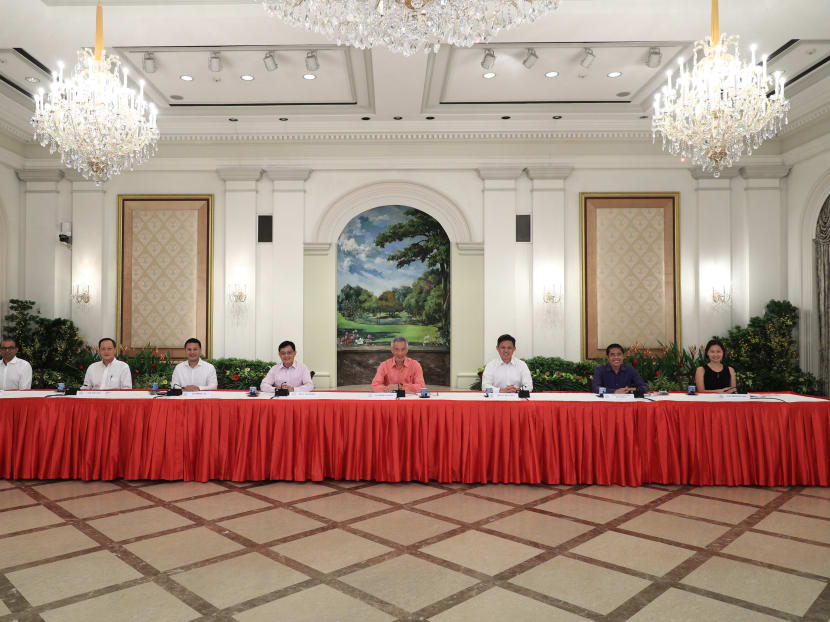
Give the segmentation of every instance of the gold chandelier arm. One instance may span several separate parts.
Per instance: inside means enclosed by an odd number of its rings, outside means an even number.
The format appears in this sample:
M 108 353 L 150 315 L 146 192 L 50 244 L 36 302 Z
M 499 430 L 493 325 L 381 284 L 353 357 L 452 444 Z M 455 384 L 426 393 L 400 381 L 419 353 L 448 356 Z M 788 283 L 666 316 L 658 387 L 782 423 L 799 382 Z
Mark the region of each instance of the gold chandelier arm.
M 711 37 L 712 45 L 714 46 L 718 45 L 720 38 L 719 17 L 718 4 L 718 0 L 712 0 L 711 23 Z
M 98 0 L 96 12 L 96 29 L 95 52 L 95 61 L 102 61 L 103 48 L 104 46 L 103 31 L 103 13 L 102 0 Z

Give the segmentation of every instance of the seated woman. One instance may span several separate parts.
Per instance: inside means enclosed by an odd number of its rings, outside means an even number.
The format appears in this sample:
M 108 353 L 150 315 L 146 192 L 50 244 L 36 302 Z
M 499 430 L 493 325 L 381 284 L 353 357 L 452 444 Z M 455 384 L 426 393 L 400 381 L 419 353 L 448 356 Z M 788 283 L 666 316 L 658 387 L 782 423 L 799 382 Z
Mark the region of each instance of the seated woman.
M 696 368 L 695 381 L 698 393 L 736 393 L 736 375 L 734 369 L 723 364 L 725 349 L 722 343 L 715 339 L 711 339 L 705 347 L 705 354 L 709 361 L 706 365 Z

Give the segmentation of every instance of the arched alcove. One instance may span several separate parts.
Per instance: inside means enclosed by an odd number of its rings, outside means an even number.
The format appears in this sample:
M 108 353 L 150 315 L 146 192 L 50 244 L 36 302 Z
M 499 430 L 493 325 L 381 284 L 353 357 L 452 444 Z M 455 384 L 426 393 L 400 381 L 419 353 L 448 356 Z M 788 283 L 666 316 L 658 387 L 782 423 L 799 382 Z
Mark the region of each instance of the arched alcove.
M 816 289 L 815 295 L 819 358 L 819 378 L 824 384 L 826 391 L 830 385 L 830 194 L 821 207 L 817 221 L 813 246 Z

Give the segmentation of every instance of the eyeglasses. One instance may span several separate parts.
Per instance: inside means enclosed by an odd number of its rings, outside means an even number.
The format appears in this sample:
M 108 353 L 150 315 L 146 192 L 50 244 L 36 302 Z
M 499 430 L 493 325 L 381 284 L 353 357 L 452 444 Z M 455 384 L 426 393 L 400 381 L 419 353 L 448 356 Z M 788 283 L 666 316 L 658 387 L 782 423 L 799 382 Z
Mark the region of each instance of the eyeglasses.
M 4 350 L 9 351 L 17 349 L 17 346 L 0 346 L 0 350 Z

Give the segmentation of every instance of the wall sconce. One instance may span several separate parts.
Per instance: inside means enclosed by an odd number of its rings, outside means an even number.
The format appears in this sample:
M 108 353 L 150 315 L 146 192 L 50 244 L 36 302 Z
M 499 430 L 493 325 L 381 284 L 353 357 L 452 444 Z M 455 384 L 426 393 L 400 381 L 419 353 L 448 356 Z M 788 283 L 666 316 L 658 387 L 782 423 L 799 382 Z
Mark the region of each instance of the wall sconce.
M 230 302 L 236 304 L 242 304 L 246 303 L 247 299 L 247 286 L 243 284 L 232 284 L 229 288 L 229 294 Z
M 725 310 L 731 306 L 732 296 L 729 286 L 724 285 L 719 288 L 715 287 L 712 288 L 712 298 L 713 304 L 716 310 Z
M 91 299 L 90 294 L 90 286 L 87 284 L 74 284 L 71 298 L 73 303 L 77 305 L 84 305 L 89 304 Z
M 562 296 L 561 285 L 556 284 L 546 287 L 543 293 L 543 299 L 544 303 L 549 304 L 555 305 L 561 303 Z

